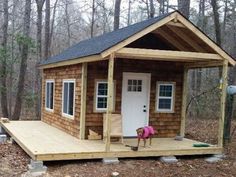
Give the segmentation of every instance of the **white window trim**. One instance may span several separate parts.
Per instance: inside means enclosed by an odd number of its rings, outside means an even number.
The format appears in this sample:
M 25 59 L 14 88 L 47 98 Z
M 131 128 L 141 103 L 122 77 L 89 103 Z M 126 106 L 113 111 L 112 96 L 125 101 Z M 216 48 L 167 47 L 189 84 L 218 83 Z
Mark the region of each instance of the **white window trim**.
M 97 104 L 98 88 L 98 84 L 101 83 L 107 83 L 108 85 L 108 81 L 105 79 L 95 79 L 94 96 L 94 107 L 93 105 L 94 112 L 102 113 L 107 111 L 107 108 L 97 108 Z M 115 106 L 116 90 L 116 82 L 115 79 L 113 83 L 114 83 L 113 101 L 113 111 L 115 111 Z M 108 98 L 108 94 L 107 96 L 103 96 L 106 97 Z
M 62 93 L 62 107 L 61 112 L 62 110 L 62 116 L 66 118 L 73 119 L 74 119 L 75 113 L 75 93 L 76 83 L 76 79 L 63 79 L 62 88 L 63 86 Z M 64 104 L 63 106 L 64 100 L 64 83 L 74 83 L 74 93 L 73 108 L 73 115 L 68 114 L 63 112 L 63 108 Z
M 156 85 L 156 112 L 161 113 L 174 113 L 175 97 L 175 89 L 176 83 L 174 82 L 160 82 L 158 81 Z M 160 88 L 161 85 L 172 86 L 172 95 L 171 97 L 167 97 L 159 96 L 159 92 Z M 160 99 L 163 98 L 171 99 L 171 108 L 169 109 L 159 109 L 159 99 Z
M 106 81 L 97 81 L 96 84 L 96 92 L 95 103 L 95 107 L 96 111 L 105 111 L 108 109 L 106 108 L 98 108 L 97 105 L 98 97 L 104 98 L 108 98 L 108 95 L 104 96 L 105 95 L 98 95 L 98 85 L 101 84 L 108 84 L 108 82 Z
M 54 112 L 55 97 L 55 80 L 53 79 L 47 79 L 45 83 L 46 83 L 45 86 L 45 110 L 50 112 Z M 52 104 L 53 109 L 48 108 L 46 103 L 47 99 L 47 83 L 53 83 L 53 88 L 54 86 L 53 91 L 53 106 Z

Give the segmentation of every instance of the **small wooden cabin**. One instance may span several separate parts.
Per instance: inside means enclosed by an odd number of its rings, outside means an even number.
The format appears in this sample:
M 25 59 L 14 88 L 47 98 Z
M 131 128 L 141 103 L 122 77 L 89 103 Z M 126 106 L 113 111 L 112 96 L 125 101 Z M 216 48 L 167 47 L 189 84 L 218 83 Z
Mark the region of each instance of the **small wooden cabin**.
M 107 130 L 105 133 L 107 137 L 105 143 L 105 153 L 100 153 L 93 156 L 89 150 L 87 156 L 71 155 L 66 156 L 66 153 L 62 153 L 57 158 L 50 156 L 47 158 L 43 156 L 37 159 L 64 159 L 91 158 L 108 156 L 131 157 L 137 156 L 178 155 L 182 155 L 214 153 L 219 153 L 222 149 L 223 129 L 228 66 L 235 66 L 235 60 L 182 15 L 177 11 L 158 17 L 154 18 L 90 39 L 81 42 L 67 49 L 63 52 L 46 60 L 41 63 L 40 67 L 43 73 L 42 86 L 42 121 L 50 125 L 58 128 L 69 134 L 82 140 L 87 139 L 89 130 L 91 130 L 103 136 L 103 129 Z M 112 114 L 118 114 L 122 115 L 122 128 L 124 137 L 132 137 L 136 136 L 136 128 L 151 124 L 158 131 L 157 138 L 172 138 L 179 134 L 184 136 L 185 132 L 186 99 L 187 91 L 187 78 L 188 70 L 194 68 L 206 68 L 208 67 L 222 67 L 222 90 L 219 123 L 218 145 L 209 149 L 191 149 L 191 145 L 184 151 L 175 141 L 170 147 L 179 148 L 178 150 L 174 149 L 168 151 L 165 146 L 161 151 L 156 149 L 143 153 L 129 152 L 125 149 L 116 153 L 114 149 L 109 154 L 110 148 L 110 135 Z M 106 114 L 106 123 L 103 122 L 103 115 Z M 158 147 L 164 144 L 159 144 L 157 139 Z M 92 144 L 86 147 L 96 146 Z M 82 143 L 89 141 L 80 141 Z

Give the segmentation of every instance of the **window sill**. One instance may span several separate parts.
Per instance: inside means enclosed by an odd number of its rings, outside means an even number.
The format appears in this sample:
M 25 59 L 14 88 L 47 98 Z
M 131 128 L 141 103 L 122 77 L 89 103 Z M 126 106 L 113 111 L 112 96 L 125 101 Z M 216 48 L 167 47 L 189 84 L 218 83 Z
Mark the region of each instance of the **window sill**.
M 72 120 L 74 120 L 74 115 L 70 115 L 65 113 L 62 113 L 62 117 L 65 118 Z
M 171 111 L 170 109 L 170 111 L 166 110 L 161 111 L 163 110 L 156 110 L 155 113 L 164 113 L 171 114 L 175 113 L 175 111 Z
M 54 109 L 45 108 L 46 111 L 49 112 L 54 113 Z

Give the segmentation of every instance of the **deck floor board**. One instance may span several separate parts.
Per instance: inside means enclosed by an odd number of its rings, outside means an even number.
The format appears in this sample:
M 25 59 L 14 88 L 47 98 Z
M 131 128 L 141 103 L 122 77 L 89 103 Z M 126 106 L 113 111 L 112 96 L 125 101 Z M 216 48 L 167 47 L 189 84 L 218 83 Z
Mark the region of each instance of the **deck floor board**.
M 185 155 L 208 154 L 216 154 L 221 153 L 222 149 L 216 146 L 211 145 L 210 147 L 204 148 L 200 148 L 192 147 L 193 143 L 198 143 L 200 142 L 188 139 L 184 139 L 183 141 L 177 141 L 172 138 L 154 138 L 152 142 L 152 146 L 150 148 L 146 148 L 140 147 L 138 152 L 134 152 L 124 145 L 126 144 L 135 146 L 137 142 L 136 138 L 130 139 L 125 139 L 123 144 L 111 144 L 111 151 L 107 153 L 105 150 L 105 143 L 101 140 L 80 140 L 64 132 L 45 123 L 41 121 L 12 121 L 9 123 L 1 123 L 1 125 L 12 137 L 33 159 L 38 160 L 57 160 L 80 159 L 86 159 L 108 157 L 136 157 L 151 156 L 174 155 Z

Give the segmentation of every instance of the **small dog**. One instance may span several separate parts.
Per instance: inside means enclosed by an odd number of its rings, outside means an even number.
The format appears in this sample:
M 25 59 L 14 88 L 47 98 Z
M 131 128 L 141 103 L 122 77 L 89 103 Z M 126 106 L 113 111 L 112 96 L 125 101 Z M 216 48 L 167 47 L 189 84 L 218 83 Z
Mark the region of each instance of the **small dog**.
M 144 143 L 144 147 L 146 147 L 146 139 L 150 138 L 149 139 L 149 143 L 150 147 L 152 143 L 152 138 L 156 131 L 154 130 L 152 126 L 147 126 L 139 128 L 136 130 L 138 138 L 138 143 L 137 147 L 139 147 L 140 141 L 140 139 L 143 139 Z

